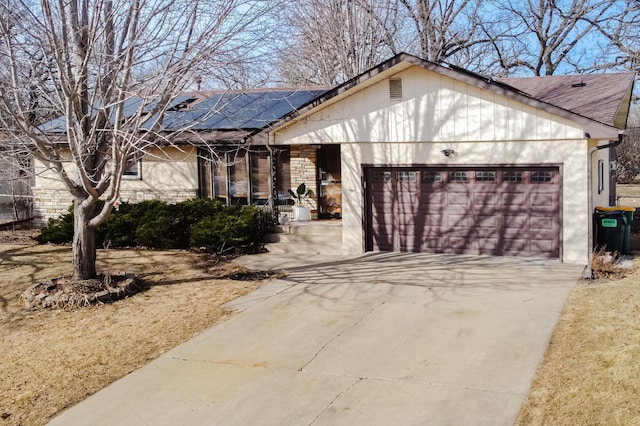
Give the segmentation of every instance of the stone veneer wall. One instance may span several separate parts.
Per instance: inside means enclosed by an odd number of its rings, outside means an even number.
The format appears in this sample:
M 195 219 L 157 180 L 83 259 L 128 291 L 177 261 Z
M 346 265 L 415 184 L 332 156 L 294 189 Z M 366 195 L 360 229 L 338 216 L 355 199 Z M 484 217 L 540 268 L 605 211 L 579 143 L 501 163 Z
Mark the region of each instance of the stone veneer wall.
M 308 201 L 312 211 L 317 209 L 317 196 L 318 192 L 317 183 L 317 149 L 309 145 L 292 145 L 290 148 L 290 167 L 291 185 L 294 190 L 302 183 L 312 190 L 314 195 Z
M 33 192 L 34 226 L 39 227 L 44 226 L 50 218 L 55 218 L 67 212 L 73 200 L 68 191 L 53 189 L 43 189 L 33 188 Z M 120 198 L 121 202 L 135 203 L 147 200 L 159 199 L 171 203 L 175 203 L 197 197 L 197 191 L 165 191 L 161 192 L 153 191 L 144 191 L 136 190 L 132 191 L 122 190 Z

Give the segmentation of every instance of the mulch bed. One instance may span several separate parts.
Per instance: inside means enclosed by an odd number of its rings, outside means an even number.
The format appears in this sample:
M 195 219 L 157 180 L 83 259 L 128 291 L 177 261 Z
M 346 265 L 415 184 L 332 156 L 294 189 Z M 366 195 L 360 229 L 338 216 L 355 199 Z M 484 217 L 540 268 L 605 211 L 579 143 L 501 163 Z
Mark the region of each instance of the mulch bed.
M 53 279 L 33 285 L 20 296 L 20 300 L 26 309 L 46 309 L 50 308 L 71 309 L 113 302 L 135 294 L 146 288 L 131 272 L 111 275 L 101 275 L 99 279 L 78 281 L 74 281 L 68 278 Z
M 18 229 L 14 230 L 0 230 L 0 244 L 36 244 L 35 237 L 39 234 L 39 230 L 35 229 Z

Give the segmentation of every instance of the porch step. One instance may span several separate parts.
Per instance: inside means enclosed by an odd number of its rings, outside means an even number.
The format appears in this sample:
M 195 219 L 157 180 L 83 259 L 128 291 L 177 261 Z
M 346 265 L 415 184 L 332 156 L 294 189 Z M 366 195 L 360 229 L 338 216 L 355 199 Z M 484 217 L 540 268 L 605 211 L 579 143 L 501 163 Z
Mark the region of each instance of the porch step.
M 278 253 L 297 253 L 320 254 L 342 254 L 342 227 L 340 221 L 311 221 L 309 222 L 294 222 L 289 225 L 283 225 L 277 226 L 276 233 L 264 235 L 265 247 L 269 252 Z

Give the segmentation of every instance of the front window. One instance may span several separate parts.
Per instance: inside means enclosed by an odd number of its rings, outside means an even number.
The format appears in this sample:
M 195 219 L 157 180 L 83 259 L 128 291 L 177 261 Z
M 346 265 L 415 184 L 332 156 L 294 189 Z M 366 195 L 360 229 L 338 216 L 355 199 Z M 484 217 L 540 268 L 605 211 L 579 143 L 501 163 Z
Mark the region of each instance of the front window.
M 227 171 L 228 167 L 226 161 L 225 155 L 222 155 L 221 158 L 216 158 L 213 162 L 213 198 L 224 202 L 225 203 L 227 202 L 228 194 L 228 181 L 227 177 L 228 175 Z
M 250 159 L 251 191 L 251 204 L 263 205 L 267 204 L 269 198 L 270 162 L 269 152 L 265 151 L 258 152 L 250 152 Z
M 142 169 L 141 159 L 132 158 L 125 164 L 123 173 L 123 177 L 127 179 L 141 179 L 142 175 L 141 174 L 141 167 Z
M 227 204 L 238 204 L 245 205 L 249 204 L 260 205 L 266 205 L 270 197 L 271 185 L 270 175 L 271 165 L 271 158 L 268 151 L 258 148 L 249 151 L 244 148 L 219 147 L 212 149 L 200 150 L 199 161 L 200 196 L 219 200 Z M 285 184 L 281 181 L 278 175 L 279 184 Z M 286 164 L 288 173 L 288 160 Z
M 290 158 L 290 151 L 289 147 L 279 147 L 274 149 L 274 154 L 276 157 L 276 182 L 278 197 L 277 203 L 280 205 L 286 205 L 291 198 L 287 190 L 291 188 Z
M 229 171 L 229 180 L 230 184 L 229 189 L 231 204 L 241 204 L 246 205 L 248 202 L 249 178 L 245 151 L 244 153 L 238 152 L 228 155 L 228 160 L 230 164 Z

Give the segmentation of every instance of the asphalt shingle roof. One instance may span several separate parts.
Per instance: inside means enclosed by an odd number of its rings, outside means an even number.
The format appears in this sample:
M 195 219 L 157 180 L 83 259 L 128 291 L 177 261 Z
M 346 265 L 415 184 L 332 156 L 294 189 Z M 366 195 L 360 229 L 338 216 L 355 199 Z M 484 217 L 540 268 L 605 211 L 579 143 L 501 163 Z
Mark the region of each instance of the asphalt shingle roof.
M 631 89 L 635 76 L 634 72 L 621 73 L 594 74 L 504 78 L 497 81 L 505 83 L 542 101 L 576 113 L 599 122 L 613 126 L 616 117 L 621 106 L 621 101 Z

